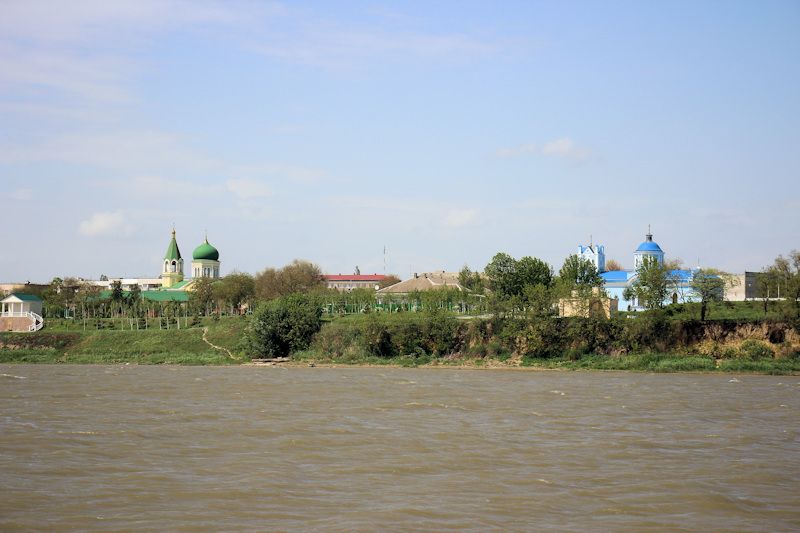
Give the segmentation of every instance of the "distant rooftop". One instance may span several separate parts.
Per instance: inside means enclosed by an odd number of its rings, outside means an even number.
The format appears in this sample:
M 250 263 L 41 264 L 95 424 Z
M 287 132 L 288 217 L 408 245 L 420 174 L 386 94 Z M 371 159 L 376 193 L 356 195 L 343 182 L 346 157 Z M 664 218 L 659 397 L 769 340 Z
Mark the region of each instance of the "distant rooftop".
M 323 274 L 323 278 L 327 281 L 372 281 L 379 282 L 387 278 L 385 275 L 377 274 Z
M 437 289 L 452 288 L 460 290 L 464 290 L 458 282 L 458 273 L 443 272 L 416 274 L 412 278 L 400 282 L 385 288 L 378 291 L 379 294 L 396 293 L 409 293 L 417 291 L 424 291 Z

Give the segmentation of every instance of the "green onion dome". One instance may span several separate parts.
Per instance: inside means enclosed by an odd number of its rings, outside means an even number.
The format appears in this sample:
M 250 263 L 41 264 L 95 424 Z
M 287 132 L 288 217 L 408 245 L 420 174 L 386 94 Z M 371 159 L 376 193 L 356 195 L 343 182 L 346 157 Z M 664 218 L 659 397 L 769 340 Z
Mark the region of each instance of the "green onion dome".
M 194 260 L 208 260 L 219 261 L 219 253 L 217 249 L 208 243 L 207 237 L 205 242 L 195 248 L 192 255 Z

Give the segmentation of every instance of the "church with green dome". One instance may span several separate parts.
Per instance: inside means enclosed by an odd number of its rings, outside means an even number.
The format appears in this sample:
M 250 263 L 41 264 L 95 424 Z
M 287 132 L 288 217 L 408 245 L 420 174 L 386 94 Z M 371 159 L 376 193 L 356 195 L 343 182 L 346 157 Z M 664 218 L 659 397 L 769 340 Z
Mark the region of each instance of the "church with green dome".
M 220 279 L 220 271 L 219 251 L 209 243 L 207 235 L 201 244 L 195 248 L 192 254 L 191 271 L 191 280 L 184 280 L 184 264 L 176 238 L 176 233 L 174 229 L 163 260 L 161 279 L 161 288 L 175 290 L 190 290 L 191 283 L 195 280 L 201 278 Z
M 192 261 L 191 265 L 192 273 L 192 278 L 200 278 L 202 277 L 216 279 L 220 278 L 220 268 L 219 253 L 217 249 L 209 243 L 206 235 L 205 241 L 195 248 L 192 255 Z
M 145 278 L 105 277 L 100 280 L 93 280 L 88 282 L 101 289 L 101 297 L 108 297 L 111 293 L 113 284 L 118 282 L 126 296 L 135 286 L 139 288 L 141 298 L 152 301 L 161 302 L 188 302 L 190 294 L 196 281 L 203 278 L 214 280 L 220 279 L 220 255 L 218 250 L 209 243 L 207 235 L 202 242 L 193 250 L 191 265 L 191 275 L 190 279 L 184 279 L 184 261 L 177 240 L 174 227 L 167 248 L 162 260 L 160 276 L 153 278 Z

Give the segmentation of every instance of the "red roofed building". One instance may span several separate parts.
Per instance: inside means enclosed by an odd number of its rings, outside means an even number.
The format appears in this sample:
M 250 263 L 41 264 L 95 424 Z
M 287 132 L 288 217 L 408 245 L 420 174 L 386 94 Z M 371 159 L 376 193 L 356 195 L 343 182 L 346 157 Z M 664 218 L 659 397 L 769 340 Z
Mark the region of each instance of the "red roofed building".
M 387 276 L 376 274 L 324 274 L 323 277 L 325 280 L 328 288 L 338 290 L 344 292 L 348 292 L 354 289 L 367 289 L 378 290 L 380 282 L 384 280 Z

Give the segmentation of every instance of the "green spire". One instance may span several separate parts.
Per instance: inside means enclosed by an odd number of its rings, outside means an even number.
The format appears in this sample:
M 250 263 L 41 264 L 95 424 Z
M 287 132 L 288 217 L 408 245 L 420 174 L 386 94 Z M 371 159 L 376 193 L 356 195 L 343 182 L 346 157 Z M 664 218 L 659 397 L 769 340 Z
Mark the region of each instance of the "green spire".
M 172 233 L 172 237 L 166 252 L 164 259 L 171 260 L 177 260 L 181 259 L 181 256 L 176 239 L 176 233 L 173 227 Z

